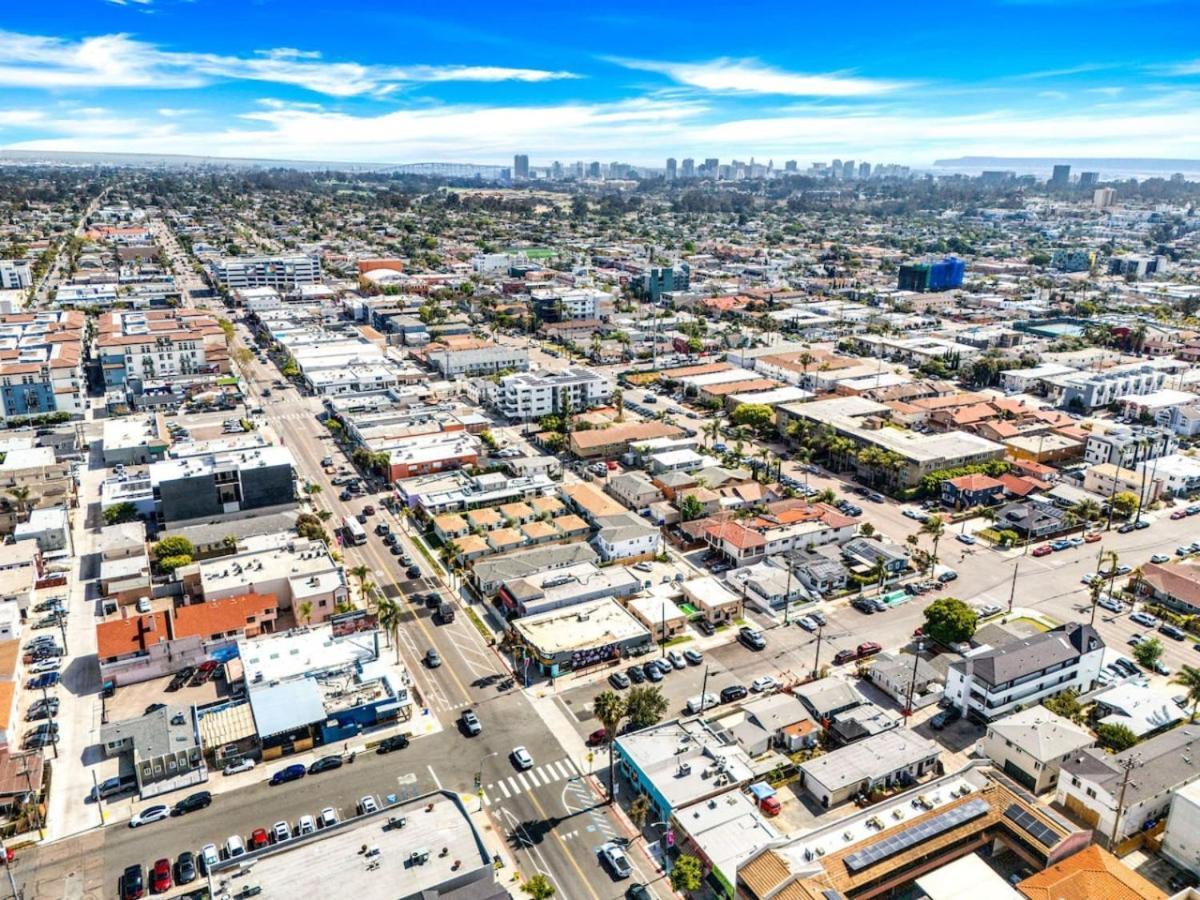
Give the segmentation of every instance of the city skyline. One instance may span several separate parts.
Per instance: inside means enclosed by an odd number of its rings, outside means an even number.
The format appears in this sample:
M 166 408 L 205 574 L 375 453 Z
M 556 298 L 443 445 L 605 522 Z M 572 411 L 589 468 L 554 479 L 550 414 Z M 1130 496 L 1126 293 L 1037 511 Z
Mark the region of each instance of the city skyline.
M 515 153 L 528 154 L 532 166 L 594 158 L 662 168 L 667 157 L 784 160 L 870 159 L 920 167 L 953 156 L 1118 156 L 1200 158 L 1199 61 L 1188 37 L 1196 14 L 1183 3 L 1124 0 L 1098 4 L 1013 0 L 927 7 L 923 19 L 879 3 L 859 4 L 852 19 L 836 8 L 785 9 L 739 19 L 712 4 L 662 12 L 611 4 L 602 12 L 530 6 L 518 20 L 503 10 L 473 5 L 442 16 L 396 12 L 379 3 L 360 3 L 329 18 L 314 4 L 240 4 L 218 0 L 71 0 L 55 18 L 32 6 L 10 10 L 0 37 L 0 147 L 29 150 L 159 153 L 379 163 L 439 160 L 509 165 Z M 1133 16 L 1148 39 L 1132 48 L 1125 31 L 1096 27 L 1104 16 Z

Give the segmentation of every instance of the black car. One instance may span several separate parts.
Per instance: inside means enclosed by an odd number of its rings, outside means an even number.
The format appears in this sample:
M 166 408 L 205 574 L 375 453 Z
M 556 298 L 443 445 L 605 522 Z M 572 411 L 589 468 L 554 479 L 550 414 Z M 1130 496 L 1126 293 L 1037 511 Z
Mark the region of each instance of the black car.
M 1179 628 L 1169 623 L 1164 623 L 1159 626 L 1158 631 L 1162 634 L 1176 641 L 1182 641 L 1186 639 L 1186 634 Z
M 155 703 L 146 707 L 144 711 L 144 715 L 149 715 L 162 709 L 165 709 L 167 705 L 163 703 Z
M 938 731 L 953 723 L 961 718 L 961 711 L 959 707 L 951 706 L 935 714 L 930 720 L 930 725 L 933 730 Z
M 727 703 L 742 699 L 749 695 L 747 688 L 741 685 L 731 685 L 722 689 L 720 693 L 720 699 L 722 703 Z
M 712 623 L 706 619 L 699 619 L 696 623 L 697 628 L 706 636 L 711 636 L 715 634 L 716 630 Z
M 175 880 L 176 884 L 182 885 L 190 883 L 196 879 L 197 875 L 197 870 L 195 856 L 191 851 L 184 851 L 178 855 L 175 865 Z
M 421 572 L 418 566 L 414 565 L 410 565 L 406 571 L 406 577 L 409 579 L 415 579 L 421 577 Z
M 31 705 L 26 715 L 26 721 L 34 721 L 57 715 L 58 711 L 58 698 L 49 698 L 50 702 L 47 704 L 40 699 Z
M 859 598 L 851 602 L 852 607 L 865 614 L 872 614 L 876 611 L 874 603 L 869 598 Z
M 310 765 L 308 769 L 308 774 L 312 775 L 337 769 L 342 766 L 344 760 L 339 756 L 327 756 L 319 759 Z
M 382 539 L 384 544 L 390 547 L 395 547 L 397 544 L 397 539 L 394 533 L 389 532 L 385 532 Z
M 625 893 L 626 900 L 652 900 L 652 896 L 644 884 L 636 883 L 629 886 Z
M 126 867 L 121 878 L 121 900 L 139 900 L 145 892 L 145 877 L 144 868 L 139 864 Z
M 182 815 L 206 808 L 212 803 L 212 796 L 210 792 L 206 791 L 202 791 L 190 795 L 184 798 L 177 803 L 171 813 L 176 816 Z
M 646 678 L 641 666 L 635 665 L 627 669 L 626 673 L 630 681 L 634 684 L 643 684 Z
M 394 751 L 404 749 L 409 746 L 410 741 L 407 735 L 402 734 L 390 736 L 381 741 L 376 749 L 376 754 L 385 754 Z
M 1130 533 L 1135 529 L 1135 525 L 1132 523 L 1126 523 L 1121 525 L 1118 529 L 1118 533 L 1125 534 Z

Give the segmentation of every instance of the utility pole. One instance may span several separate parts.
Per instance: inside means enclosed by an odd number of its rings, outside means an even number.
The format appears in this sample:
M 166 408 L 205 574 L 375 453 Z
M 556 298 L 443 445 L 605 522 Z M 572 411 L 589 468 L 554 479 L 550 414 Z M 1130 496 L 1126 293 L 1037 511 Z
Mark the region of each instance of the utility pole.
M 55 730 L 54 708 L 51 706 L 46 687 L 42 686 L 42 693 L 43 705 L 46 710 L 51 742 L 54 754 L 54 759 L 58 759 L 57 746 L 57 736 Z
M 818 628 L 816 642 L 816 649 L 812 674 L 814 679 L 818 676 L 819 668 L 819 661 L 821 644 L 823 633 L 823 625 L 818 623 Z
M 28 766 L 28 754 L 22 756 L 22 770 L 16 773 L 19 776 L 23 776 L 26 781 L 28 793 L 32 799 L 32 807 L 34 814 L 34 821 L 39 833 L 39 838 L 44 840 L 45 836 L 42 825 L 41 815 L 38 803 L 38 799 L 33 790 L 31 776 Z
M 1116 843 L 1117 834 L 1124 807 L 1124 800 L 1127 788 L 1130 782 L 1130 776 L 1134 768 L 1142 767 L 1143 763 L 1139 757 L 1132 756 L 1118 763 L 1124 772 L 1112 829 L 1109 838 L 1109 847 L 1110 853 Z
M 793 564 L 790 551 L 783 554 L 783 558 L 787 567 L 787 580 L 784 600 L 785 602 L 785 614 L 784 625 L 790 624 L 790 590 L 792 581 L 793 569 Z
M 12 900 L 19 900 L 20 897 L 12 870 L 12 860 L 10 860 L 8 850 L 2 839 L 0 839 L 0 854 L 3 854 L 3 863 L 8 876 L 11 892 L 11 896 Z
M 701 700 L 701 713 L 705 712 L 706 706 L 705 702 L 707 683 L 709 675 L 709 666 L 706 664 L 702 683 Z
M 912 700 L 915 689 L 915 684 L 918 672 L 918 667 L 920 659 L 919 655 L 923 648 L 923 642 L 918 640 L 915 645 L 913 654 L 914 659 L 912 676 L 907 694 L 906 704 L 903 713 L 904 718 L 906 722 L 912 714 Z
M 1014 570 L 1010 590 L 1010 595 L 1008 601 L 1008 612 L 1011 613 L 1013 609 L 1015 596 L 1015 591 L 1019 568 L 1019 558 L 1014 561 Z
M 102 828 L 105 823 L 105 819 L 103 805 L 103 800 L 99 789 L 95 767 L 92 767 L 92 774 L 95 796 L 100 819 L 100 824 Z

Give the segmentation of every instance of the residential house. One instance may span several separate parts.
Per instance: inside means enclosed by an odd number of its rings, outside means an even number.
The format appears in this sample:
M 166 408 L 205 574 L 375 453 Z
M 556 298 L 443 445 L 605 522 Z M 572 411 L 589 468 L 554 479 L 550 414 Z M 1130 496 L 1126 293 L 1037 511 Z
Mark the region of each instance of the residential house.
M 878 789 L 911 785 L 936 769 L 941 751 L 937 744 L 906 729 L 894 729 L 832 751 L 800 764 L 801 785 L 805 791 L 827 809 L 835 807 L 857 796 L 869 796 Z
M 1009 776 L 1036 795 L 1056 789 L 1061 764 L 1081 750 L 1095 746 L 1096 740 L 1089 731 L 1038 704 L 1015 712 L 989 723 L 981 748 L 986 756 Z
M 941 501 L 944 505 L 959 509 L 967 509 L 979 506 L 990 506 L 1000 501 L 1004 490 L 1004 484 L 997 479 L 983 474 L 969 474 L 946 480 L 942 484 Z
M 1146 563 L 1141 567 L 1142 573 L 1136 582 L 1136 592 L 1143 598 L 1188 615 L 1200 614 L 1200 564 L 1179 562 L 1170 564 Z

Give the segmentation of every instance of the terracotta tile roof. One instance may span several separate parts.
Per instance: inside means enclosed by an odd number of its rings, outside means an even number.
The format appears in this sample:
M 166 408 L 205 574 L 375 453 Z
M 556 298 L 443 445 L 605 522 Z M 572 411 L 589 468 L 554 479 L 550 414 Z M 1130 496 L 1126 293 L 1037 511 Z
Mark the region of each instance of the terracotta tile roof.
M 155 612 L 143 615 L 103 622 L 96 626 L 97 644 L 97 655 L 101 661 L 144 651 L 155 644 L 170 639 L 168 616 L 166 612 Z
M 707 534 L 718 541 L 724 541 L 740 549 L 765 546 L 766 540 L 761 534 L 739 523 L 717 521 L 708 525 L 706 529 Z
M 0 746 L 0 796 L 8 797 L 26 792 L 32 787 L 33 793 L 38 793 L 42 785 L 44 757 L 41 752 L 13 753 L 8 747 Z M 28 780 L 24 773 L 27 769 L 29 775 Z
M 251 594 L 180 606 L 174 612 L 174 632 L 177 637 L 198 636 L 206 638 L 215 635 L 245 630 L 251 616 L 256 620 L 252 625 L 252 630 L 257 630 L 266 615 L 275 612 L 279 606 L 275 594 Z
M 1142 568 L 1142 580 L 1156 591 L 1193 606 L 1200 607 L 1200 565 L 1147 563 Z
M 987 475 L 975 473 L 957 477 L 949 480 L 950 484 L 963 491 L 981 491 L 1003 487 L 1003 482 Z
M 1093 845 L 1016 884 L 1016 889 L 1030 900 L 1165 900 L 1167 895 L 1101 847 Z
M 728 371 L 734 367 L 728 363 L 710 363 L 664 370 L 660 374 L 667 379 L 679 379 L 685 377 Z

